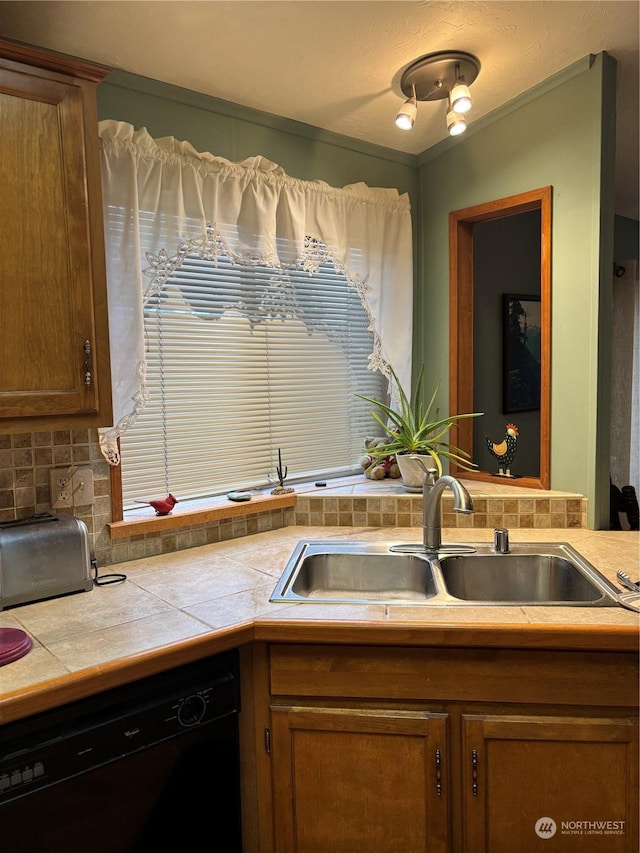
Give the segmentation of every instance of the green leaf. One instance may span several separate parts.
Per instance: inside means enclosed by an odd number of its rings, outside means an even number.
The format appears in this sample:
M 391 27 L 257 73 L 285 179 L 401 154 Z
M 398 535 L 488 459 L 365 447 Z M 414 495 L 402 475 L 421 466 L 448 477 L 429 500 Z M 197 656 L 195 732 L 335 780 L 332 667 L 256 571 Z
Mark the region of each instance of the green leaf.
M 472 471 L 478 467 L 471 461 L 468 453 L 445 440 L 451 429 L 458 426 L 458 420 L 481 416 L 485 413 L 466 413 L 453 415 L 440 419 L 436 409 L 435 418 L 431 420 L 433 410 L 440 386 L 438 382 L 426 406 L 423 401 L 424 364 L 420 369 L 411 398 L 400 384 L 397 374 L 389 364 L 392 383 L 397 391 L 398 408 L 377 399 L 358 394 L 356 396 L 373 405 L 375 409 L 371 411 L 371 415 L 382 428 L 388 440 L 382 445 L 366 451 L 376 460 L 395 454 L 410 453 L 421 453 L 430 455 L 437 467 L 439 477 L 442 473 L 441 457 L 448 459 L 464 470 Z

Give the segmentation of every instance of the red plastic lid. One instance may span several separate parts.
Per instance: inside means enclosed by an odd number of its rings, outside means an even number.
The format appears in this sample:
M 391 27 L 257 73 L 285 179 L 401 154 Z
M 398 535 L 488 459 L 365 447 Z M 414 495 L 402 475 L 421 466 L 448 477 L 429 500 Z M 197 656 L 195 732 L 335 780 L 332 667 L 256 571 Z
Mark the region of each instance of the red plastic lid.
M 32 639 L 26 632 L 20 629 L 8 628 L 4 628 L 0 627 L 0 666 L 7 664 L 24 656 L 32 648 Z

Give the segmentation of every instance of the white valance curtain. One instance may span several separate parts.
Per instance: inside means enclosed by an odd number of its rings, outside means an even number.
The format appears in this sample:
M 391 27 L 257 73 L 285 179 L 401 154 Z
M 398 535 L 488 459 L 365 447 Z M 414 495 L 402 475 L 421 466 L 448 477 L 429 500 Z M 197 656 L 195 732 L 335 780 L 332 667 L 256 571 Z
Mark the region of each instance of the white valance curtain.
M 137 130 L 126 122 L 104 121 L 99 124 L 101 146 L 114 415 L 114 426 L 99 431 L 102 452 L 111 465 L 119 462 L 117 440 L 144 405 L 146 397 L 143 310 L 145 302 L 158 291 L 189 253 L 215 262 L 220 251 L 236 262 L 262 264 L 278 268 L 301 263 L 310 270 L 327 255 L 357 291 L 370 319 L 375 343 L 369 366 L 386 374 L 391 363 L 404 387 L 410 387 L 412 326 L 412 235 L 409 199 L 394 189 L 370 188 L 361 183 L 335 189 L 322 181 L 303 181 L 286 176 L 282 168 L 258 155 L 238 163 L 197 151 L 188 143 L 171 137 L 154 140 L 144 128 Z

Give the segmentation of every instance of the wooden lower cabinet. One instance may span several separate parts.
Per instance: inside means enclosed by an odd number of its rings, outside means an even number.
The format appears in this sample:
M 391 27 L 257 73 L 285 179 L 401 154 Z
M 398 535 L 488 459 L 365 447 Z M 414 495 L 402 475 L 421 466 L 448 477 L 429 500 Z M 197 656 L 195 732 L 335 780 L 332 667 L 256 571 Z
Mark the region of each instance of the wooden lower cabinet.
M 515 716 L 464 714 L 462 720 L 464 794 L 463 799 L 464 852 L 472 853 L 550 850 L 574 853 L 619 853 L 638 850 L 638 725 L 635 719 Z
M 473 651 L 272 646 L 268 662 L 269 704 L 263 715 L 266 724 L 265 777 L 270 776 L 270 825 L 262 827 L 260 853 L 548 853 L 554 851 L 577 853 L 635 853 L 638 849 L 638 768 L 637 659 L 635 655 Z M 580 691 L 561 688 L 575 664 Z M 606 661 L 611 665 L 609 687 L 600 682 Z M 477 678 L 469 678 L 473 662 L 480 669 Z M 519 654 L 522 670 L 514 666 Z
M 354 853 L 358 851 L 380 851 L 386 853 L 421 853 L 426 850 L 443 853 L 448 850 L 447 794 L 441 772 L 447 740 L 447 714 L 383 709 L 312 708 L 272 706 L 272 760 L 274 787 L 274 815 L 276 850 L 289 853 Z

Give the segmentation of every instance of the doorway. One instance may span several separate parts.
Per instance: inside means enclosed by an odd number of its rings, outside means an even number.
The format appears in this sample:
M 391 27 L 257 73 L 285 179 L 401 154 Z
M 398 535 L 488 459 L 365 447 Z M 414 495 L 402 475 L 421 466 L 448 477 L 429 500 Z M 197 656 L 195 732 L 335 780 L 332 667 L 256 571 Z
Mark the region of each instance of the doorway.
M 551 187 L 545 187 L 453 212 L 449 214 L 450 310 L 450 412 L 487 411 L 478 405 L 475 391 L 485 379 L 481 378 L 483 369 L 493 370 L 491 401 L 492 411 L 474 431 L 473 418 L 461 421 L 457 436 L 459 445 L 479 464 L 479 471 L 464 473 L 465 478 L 495 483 L 495 471 L 484 465 L 489 463 L 478 430 L 501 430 L 489 436 L 495 442 L 502 441 L 506 424 L 526 415 L 529 438 L 534 436 L 538 446 L 537 463 L 526 463 L 529 470 L 526 474 L 508 479 L 512 485 L 550 489 L 550 388 L 551 364 Z M 537 254 L 536 273 L 539 279 L 538 288 L 523 274 L 532 247 L 509 246 L 509 270 L 504 267 L 506 252 L 491 251 L 496 265 L 493 289 L 513 280 L 510 295 L 539 297 L 539 405 L 515 412 L 509 410 L 504 391 L 508 371 L 502 359 L 499 368 L 486 365 L 476 329 L 487 321 L 476 309 L 487 301 L 480 292 L 481 281 L 476 279 L 476 265 L 478 258 L 474 250 L 474 239 L 487 224 L 532 213 L 538 223 L 534 250 Z M 482 280 L 492 279 L 488 257 L 483 265 Z M 508 334 L 503 313 L 496 322 L 503 322 L 502 335 Z M 493 302 L 492 310 L 496 312 L 495 293 L 486 299 Z M 497 404 L 498 388 L 502 390 L 502 400 Z M 504 337 L 500 344 L 501 353 L 505 354 Z M 522 258 L 520 268 L 515 260 L 518 256 Z M 511 229 L 514 240 L 517 229 Z

